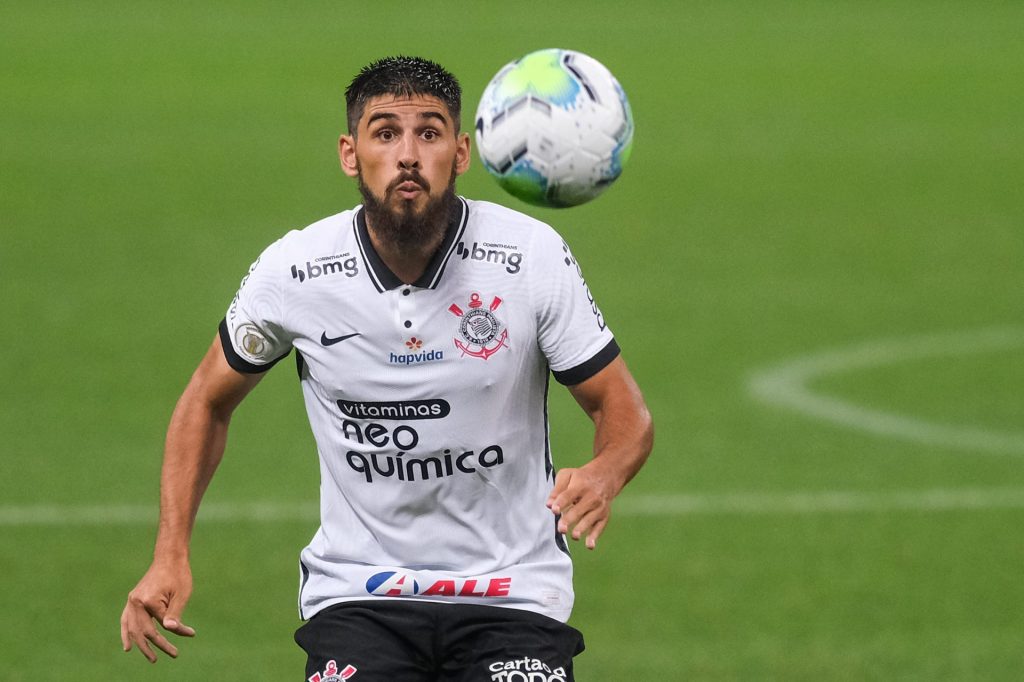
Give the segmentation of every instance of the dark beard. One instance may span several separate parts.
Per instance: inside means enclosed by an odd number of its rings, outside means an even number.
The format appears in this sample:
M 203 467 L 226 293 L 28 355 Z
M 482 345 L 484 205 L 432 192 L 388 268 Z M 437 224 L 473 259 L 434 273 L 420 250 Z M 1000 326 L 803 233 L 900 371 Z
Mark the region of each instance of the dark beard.
M 415 170 L 401 175 L 386 187 L 384 200 L 378 199 L 364 183 L 360 173 L 358 177 L 358 186 L 363 198 L 367 225 L 380 240 L 400 254 L 407 255 L 421 254 L 427 246 L 440 241 L 456 210 L 458 202 L 455 192 L 456 173 L 454 165 L 448 186 L 442 194 L 428 201 L 420 215 L 415 213 L 410 202 L 404 202 L 403 209 L 393 210 L 388 207 L 391 196 L 398 185 L 408 181 L 413 181 L 420 185 L 426 193 L 430 191 L 429 183 Z

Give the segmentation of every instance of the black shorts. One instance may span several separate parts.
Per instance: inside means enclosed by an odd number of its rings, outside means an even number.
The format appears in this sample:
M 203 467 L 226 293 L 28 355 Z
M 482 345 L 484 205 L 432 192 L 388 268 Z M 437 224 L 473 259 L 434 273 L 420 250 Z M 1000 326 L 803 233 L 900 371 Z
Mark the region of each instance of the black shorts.
M 501 607 L 392 600 L 372 600 L 341 603 L 321 611 L 296 631 L 295 640 L 307 654 L 306 680 L 313 682 L 335 682 L 351 679 L 355 682 L 568 682 L 573 680 L 572 658 L 584 649 L 583 636 L 575 628 L 538 613 Z

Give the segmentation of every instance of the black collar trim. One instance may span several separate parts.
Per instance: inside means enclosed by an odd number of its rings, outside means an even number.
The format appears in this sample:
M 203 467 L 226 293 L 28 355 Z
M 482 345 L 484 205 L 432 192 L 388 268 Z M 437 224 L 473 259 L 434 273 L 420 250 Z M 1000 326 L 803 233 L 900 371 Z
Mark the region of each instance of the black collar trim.
M 380 293 L 398 288 L 405 285 L 383 261 L 372 245 L 366 224 L 364 207 L 359 207 L 353 219 L 353 228 L 358 246 L 372 283 Z M 460 213 L 452 219 L 446 230 L 445 237 L 429 263 L 425 271 L 413 285 L 420 288 L 436 288 L 451 257 L 465 230 L 468 220 L 468 206 L 463 198 L 459 196 Z

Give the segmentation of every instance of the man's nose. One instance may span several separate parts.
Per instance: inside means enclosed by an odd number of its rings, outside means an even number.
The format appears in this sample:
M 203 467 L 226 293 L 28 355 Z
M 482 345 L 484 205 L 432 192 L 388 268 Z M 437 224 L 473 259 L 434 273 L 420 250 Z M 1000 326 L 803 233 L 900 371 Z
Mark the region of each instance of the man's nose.
M 399 167 L 404 170 L 419 169 L 419 158 L 417 141 L 414 136 L 409 136 L 402 140 L 398 163 Z

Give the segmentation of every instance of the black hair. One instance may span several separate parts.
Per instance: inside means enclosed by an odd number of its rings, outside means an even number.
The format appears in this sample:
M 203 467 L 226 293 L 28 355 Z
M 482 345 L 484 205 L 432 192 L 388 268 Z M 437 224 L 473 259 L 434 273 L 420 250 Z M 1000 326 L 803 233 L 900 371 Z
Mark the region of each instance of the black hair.
M 346 90 L 347 122 L 350 134 L 355 134 L 361 117 L 369 100 L 380 95 L 391 95 L 399 97 L 410 97 L 416 95 L 435 96 L 446 105 L 452 117 L 456 131 L 460 130 L 461 100 L 461 88 L 455 76 L 436 63 L 422 58 L 399 55 L 380 59 L 364 67 L 352 81 Z

